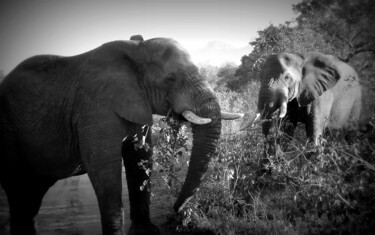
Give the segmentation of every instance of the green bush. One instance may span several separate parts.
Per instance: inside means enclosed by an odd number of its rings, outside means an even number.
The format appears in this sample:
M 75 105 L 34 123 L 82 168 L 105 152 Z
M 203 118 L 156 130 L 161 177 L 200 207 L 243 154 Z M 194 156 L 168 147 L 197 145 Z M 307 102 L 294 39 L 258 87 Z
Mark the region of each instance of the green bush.
M 172 194 L 176 198 L 184 179 L 184 175 L 187 173 L 188 160 L 188 156 L 190 156 L 191 146 L 191 137 L 187 131 L 190 127 L 177 121 L 170 117 L 164 117 L 162 118 L 156 118 L 156 124 L 152 127 L 154 148 L 153 149 L 153 170 L 160 174 L 164 182 L 164 184 Z
M 259 176 L 259 157 L 263 149 L 263 138 L 253 132 L 248 132 L 244 135 L 222 139 L 218 153 L 211 163 L 209 173 L 205 182 L 187 209 L 191 212 L 186 214 L 184 220 L 189 222 L 187 228 L 191 231 L 210 231 L 214 234 L 315 234 L 368 234 L 375 226 L 375 189 L 374 128 L 370 130 L 365 136 L 355 135 L 357 139 L 350 144 L 345 140 L 329 137 L 325 140 L 325 144 L 318 148 L 300 144 L 294 146 L 295 150 L 277 157 L 271 156 L 269 160 L 272 174 Z
M 205 180 L 196 194 L 179 216 L 171 214 L 169 224 L 173 221 L 173 229 L 183 234 L 369 234 L 375 228 L 375 119 L 371 119 L 365 130 L 354 132 L 332 132 L 321 139 L 322 145 L 316 148 L 307 143 L 303 130 L 296 130 L 296 138 L 290 142 L 287 150 L 277 156 L 271 154 L 266 157 L 272 174 L 261 174 L 265 141 L 259 125 L 250 130 L 239 132 L 240 121 L 223 121 L 222 133 L 218 149 L 210 164 Z M 153 130 L 158 136 L 154 150 L 154 161 L 158 171 L 163 174 L 164 184 L 176 196 L 179 191 L 185 175 L 191 146 L 191 137 L 188 127 L 167 118 L 159 121 Z M 257 83 L 254 83 L 245 94 L 224 91 L 217 93 L 223 111 L 240 112 L 255 109 Z

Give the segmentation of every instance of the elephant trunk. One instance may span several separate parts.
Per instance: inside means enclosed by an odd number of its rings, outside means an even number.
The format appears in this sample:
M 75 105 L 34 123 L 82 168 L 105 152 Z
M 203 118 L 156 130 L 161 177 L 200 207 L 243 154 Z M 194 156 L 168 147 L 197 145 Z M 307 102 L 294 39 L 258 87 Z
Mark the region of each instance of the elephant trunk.
M 261 86 L 258 99 L 258 111 L 263 119 L 271 119 L 275 111 L 279 109 L 278 117 L 281 118 L 285 117 L 287 111 L 288 93 L 288 87 L 284 86 L 269 87 L 265 86 Z M 262 128 L 265 135 L 267 135 L 272 127 L 272 122 L 268 120 L 268 121 L 263 122 Z
M 184 183 L 180 193 L 174 205 L 174 210 L 179 213 L 190 199 L 198 189 L 201 182 L 208 167 L 210 161 L 216 149 L 221 130 L 220 107 L 215 99 L 210 105 L 206 105 L 206 112 L 199 112 L 199 115 L 206 117 L 209 117 L 213 120 L 210 123 L 202 125 L 192 125 L 193 139 L 193 144 L 191 156 L 187 175 Z

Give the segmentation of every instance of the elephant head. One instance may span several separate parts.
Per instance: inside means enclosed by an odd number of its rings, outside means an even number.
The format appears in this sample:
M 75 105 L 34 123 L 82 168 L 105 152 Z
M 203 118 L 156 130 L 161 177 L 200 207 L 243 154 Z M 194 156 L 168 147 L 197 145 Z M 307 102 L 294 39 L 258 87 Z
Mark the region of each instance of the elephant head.
M 303 107 L 308 105 L 326 91 L 334 86 L 340 78 L 340 76 L 335 57 L 316 52 L 311 52 L 301 55 L 283 53 L 276 55 L 271 55 L 266 61 L 260 74 L 261 84 L 258 100 L 257 112 L 250 120 L 243 124 L 243 129 L 261 119 L 271 119 L 276 113 L 279 118 L 284 118 L 287 113 L 288 103 L 294 99 L 296 99 L 299 107 Z M 263 124 L 263 131 L 266 136 L 271 126 L 270 121 Z
M 217 99 L 213 92 L 192 61 L 187 51 L 176 41 L 166 38 L 156 38 L 148 40 L 143 40 L 142 36 L 133 36 L 130 41 L 119 41 L 108 43 L 91 52 L 92 54 L 80 68 L 82 72 L 81 83 L 82 88 L 89 97 L 96 100 L 103 105 L 115 111 L 121 117 L 136 124 L 152 126 L 152 114 L 165 115 L 171 115 L 192 123 L 193 141 L 192 152 L 188 171 L 185 182 L 174 207 L 176 211 L 180 210 L 196 191 L 208 166 L 210 159 L 214 152 L 221 132 L 221 119 L 235 119 L 241 117 L 240 115 L 221 112 Z

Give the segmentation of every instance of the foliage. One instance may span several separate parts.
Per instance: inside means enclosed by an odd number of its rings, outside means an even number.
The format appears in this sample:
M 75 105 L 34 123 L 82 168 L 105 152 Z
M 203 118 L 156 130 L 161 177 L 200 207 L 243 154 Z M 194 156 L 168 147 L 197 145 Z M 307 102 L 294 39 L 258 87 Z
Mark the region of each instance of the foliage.
M 239 80 L 247 81 L 259 79 L 259 71 L 268 56 L 272 54 L 283 52 L 302 53 L 308 51 L 318 51 L 329 54 L 335 55 L 344 61 L 349 62 L 359 71 L 366 69 L 371 70 L 373 75 L 375 66 L 373 62 L 375 57 L 375 32 L 372 25 L 375 19 L 375 2 L 371 0 L 356 1 L 350 0 L 329 0 L 325 1 L 315 0 L 305 0 L 295 5 L 292 9 L 299 15 L 295 21 L 283 23 L 278 26 L 270 25 L 265 29 L 258 31 L 258 37 L 250 43 L 253 47 L 253 51 L 248 55 L 243 56 L 241 64 L 235 74 Z
M 235 72 L 237 68 L 237 67 L 235 64 L 231 63 L 227 63 L 221 66 L 220 66 L 217 74 L 218 80 L 217 79 L 215 90 L 222 90 L 226 88 L 228 88 L 231 90 L 235 90 L 239 89 L 239 86 L 238 81 L 235 80 Z
M 296 20 L 297 25 L 296 30 L 309 30 L 320 36 L 326 44 L 327 51 L 319 47 L 315 50 L 329 53 L 334 55 L 353 66 L 359 74 L 360 81 L 363 85 L 364 103 L 363 107 L 367 110 L 362 119 L 366 119 L 370 117 L 374 114 L 375 102 L 373 102 L 375 97 L 375 80 L 373 79 L 375 75 L 375 32 L 373 29 L 373 23 L 375 20 L 375 2 L 371 0 L 363 0 L 359 1 L 349 0 L 329 0 L 325 1 L 313 0 L 305 0 L 295 5 L 292 9 L 299 14 Z
M 171 214 L 168 224 L 174 221 L 172 230 L 184 234 L 250 234 L 288 234 L 369 234 L 375 226 L 375 148 L 375 117 L 365 129 L 357 132 L 331 132 L 321 140 L 323 144 L 318 148 L 310 145 L 298 133 L 304 132 L 301 128 L 297 130 L 297 137 L 291 141 L 286 150 L 278 156 L 272 154 L 266 157 L 272 174 L 262 174 L 263 162 L 264 138 L 259 125 L 245 132 L 239 132 L 239 121 L 224 122 L 218 150 L 211 162 L 203 184 L 180 215 Z M 189 155 L 191 144 L 190 129 L 168 118 L 158 122 L 154 132 L 159 135 L 155 149 L 154 160 L 159 166 L 155 169 L 163 174 L 164 183 L 175 196 L 179 192 L 187 164 L 183 168 L 180 160 Z M 256 94 L 259 84 L 255 83 L 246 93 L 223 91 L 217 93 L 222 109 L 228 111 L 254 110 L 256 101 Z M 281 131 L 278 137 L 283 138 Z M 185 152 L 181 154 L 181 146 Z
M 208 82 L 211 86 L 215 87 L 217 85 L 215 85 L 218 79 L 217 76 L 217 72 L 218 74 L 219 68 L 216 66 L 215 66 L 208 64 L 200 64 L 199 66 L 198 64 L 200 74 L 204 77 L 207 82 L 208 80 Z
M 370 0 L 352 1 L 354 0 L 330 0 L 326 1 L 312 0 L 305 0 L 293 6 L 294 11 L 300 14 L 297 21 L 300 26 L 311 29 L 324 35 L 326 41 L 332 45 L 338 57 L 347 62 L 357 54 L 365 52 L 369 52 L 375 55 L 375 33 L 373 29 L 373 23 L 375 19 L 375 5 L 374 1 Z
M 153 127 L 153 140 L 154 144 L 153 153 L 153 157 L 152 155 L 154 165 L 153 170 L 162 174 L 162 178 L 166 186 L 173 195 L 177 196 L 179 188 L 184 180 L 180 176 L 184 174 L 188 163 L 187 155 L 188 157 L 190 155 L 191 145 L 191 141 L 188 140 L 189 136 L 187 132 L 188 127 L 184 124 L 177 121 L 171 117 L 167 116 L 159 119 Z
M 274 132 L 278 135 L 269 137 L 286 143 L 287 148 L 277 154 L 263 155 L 264 150 L 267 146 L 259 125 L 244 132 L 239 131 L 240 121 L 223 121 L 221 137 L 217 153 L 212 159 L 204 182 L 196 194 L 181 214 L 171 216 L 175 222 L 173 229 L 186 234 L 352 234 L 371 234 L 375 227 L 375 127 L 375 118 L 369 120 L 366 128 L 353 132 L 330 132 L 321 139 L 322 145 L 316 148 L 306 141 L 303 127 L 296 128 L 295 139 L 286 142 L 282 131 Z M 219 68 L 206 66 L 200 68 L 203 75 L 215 89 L 222 110 L 232 112 L 255 112 L 259 85 L 259 71 L 268 55 L 285 51 L 297 53 L 308 51 L 318 51 L 335 55 L 354 66 L 358 72 L 363 86 L 363 108 L 367 116 L 374 115 L 375 105 L 375 86 L 374 33 L 371 26 L 374 21 L 374 2 L 370 0 L 357 1 L 343 0 L 304 0 L 293 8 L 299 15 L 295 22 L 287 22 L 278 26 L 271 25 L 258 32 L 259 36 L 251 44 L 254 49 L 250 54 L 242 57 L 240 66 L 234 71 L 235 66 L 225 65 Z M 191 145 L 191 137 L 187 128 L 180 135 L 168 128 L 179 129 L 179 125 L 169 125 L 160 124 L 162 131 L 155 160 L 167 176 L 164 182 L 176 196 L 180 188 L 184 167 L 177 163 L 177 155 L 188 156 Z M 187 154 L 177 154 L 181 146 Z M 170 138 L 181 138 L 177 142 Z M 265 172 L 265 165 L 270 170 Z
M 215 91 L 224 91 L 228 90 L 229 91 L 242 92 L 246 91 L 247 77 L 243 76 L 238 76 L 238 66 L 233 63 L 225 63 L 218 67 L 207 64 L 199 64 L 199 70 L 201 74 L 208 82 Z
M 239 80 L 243 81 L 243 85 L 245 85 L 249 82 L 247 81 L 255 81 L 259 80 L 256 71 L 253 70 L 253 66 L 258 59 L 258 57 L 255 53 L 251 53 L 248 55 L 244 55 L 241 59 L 241 63 L 235 73 L 235 75 Z
M 366 134 L 352 133 L 348 144 L 348 135 L 343 133 L 335 136 L 329 136 L 323 140 L 324 144 L 318 148 L 294 141 L 287 152 L 280 156 L 269 156 L 268 161 L 273 173 L 263 175 L 259 173 L 264 140 L 260 133 L 259 127 L 240 136 L 232 135 L 221 139 L 218 155 L 212 161 L 209 174 L 205 182 L 186 210 L 184 221 L 190 221 L 185 229 L 191 231 L 210 229 L 213 234 L 248 234 L 248 230 L 255 234 L 358 234 L 369 234 L 375 226 L 375 161 L 375 126 L 371 122 Z
M 5 76 L 3 71 L 1 69 L 0 72 L 0 82 L 2 82 L 2 81 Z
M 256 40 L 249 43 L 253 46 L 253 50 L 249 55 L 242 58 L 242 63 L 236 73 L 237 77 L 248 76 L 248 80 L 259 80 L 259 72 L 261 69 L 268 56 L 283 52 L 298 53 L 302 53 L 306 51 L 318 51 L 330 54 L 334 53 L 329 43 L 326 43 L 323 36 L 308 28 L 304 28 L 290 27 L 290 22 L 277 27 L 273 25 L 268 26 L 267 28 L 258 32 L 259 36 Z
M 343 131 L 330 133 L 326 139 L 322 139 L 322 146 L 315 147 L 293 141 L 285 153 L 278 156 L 272 155 L 268 157 L 269 165 L 272 170 L 272 178 L 262 177 L 263 182 L 270 186 L 282 185 L 286 192 L 287 200 L 294 201 L 293 215 L 290 215 L 290 220 L 302 234 L 319 234 L 323 233 L 332 234 L 353 234 L 368 233 L 375 227 L 375 200 L 372 195 L 375 191 L 375 151 L 374 147 L 375 135 L 374 123 L 372 120 L 364 132 L 347 132 Z M 271 207 L 278 204 L 275 200 L 276 204 L 272 203 Z

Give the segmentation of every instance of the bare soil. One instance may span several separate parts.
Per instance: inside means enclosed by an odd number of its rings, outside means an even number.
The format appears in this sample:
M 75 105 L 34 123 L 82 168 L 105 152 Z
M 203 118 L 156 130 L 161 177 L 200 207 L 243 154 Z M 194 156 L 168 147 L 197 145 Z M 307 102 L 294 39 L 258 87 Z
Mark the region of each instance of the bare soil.
M 54 186 L 50 188 L 43 200 L 42 205 L 37 218 L 39 235 L 90 235 L 101 234 L 101 230 L 100 215 L 96 197 L 90 181 L 89 180 L 87 174 L 79 176 L 71 177 L 57 182 Z M 169 235 L 174 234 L 173 229 L 168 231 L 166 224 L 167 216 L 172 214 L 172 207 L 174 200 L 166 188 L 162 186 L 162 181 L 161 176 L 155 173 L 153 181 L 153 189 L 154 195 L 151 200 L 151 219 L 161 230 L 161 234 Z M 9 210 L 6 195 L 0 186 L 0 235 L 9 235 Z M 130 225 L 129 212 L 128 192 L 125 175 L 123 171 L 123 192 L 122 196 L 125 214 L 125 231 L 127 232 Z

